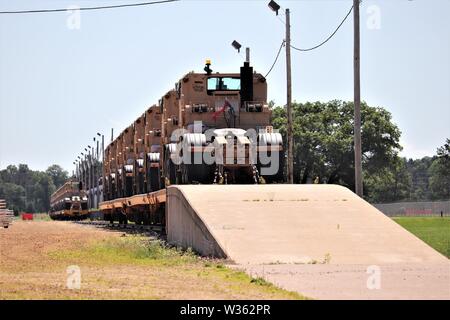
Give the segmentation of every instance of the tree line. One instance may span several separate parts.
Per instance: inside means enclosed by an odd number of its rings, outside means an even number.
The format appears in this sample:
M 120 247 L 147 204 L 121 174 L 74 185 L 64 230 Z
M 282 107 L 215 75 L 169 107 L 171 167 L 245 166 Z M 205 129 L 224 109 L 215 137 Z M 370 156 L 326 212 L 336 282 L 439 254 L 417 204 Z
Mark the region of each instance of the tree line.
M 450 199 L 450 139 L 446 140 L 442 147 L 438 148 L 435 155 L 418 159 L 408 159 L 398 156 L 402 148 L 399 142 L 401 133 L 398 127 L 393 123 L 391 114 L 385 109 L 380 107 L 370 107 L 363 101 L 361 108 L 364 198 L 372 203 L 403 201 L 446 200 Z M 353 103 L 336 100 L 325 103 L 321 102 L 293 103 L 294 147 L 294 182 L 303 184 L 308 183 L 318 183 L 339 184 L 354 190 L 353 115 Z M 50 204 L 50 195 L 67 180 L 69 174 L 58 165 L 53 165 L 44 171 L 31 171 L 25 163 L 17 166 L 11 165 L 0 171 L 0 198 L 5 199 L 12 210 L 31 212 L 48 212 Z M 279 129 L 286 143 L 286 111 L 284 107 L 276 107 L 272 103 L 274 128 Z
M 414 160 L 400 157 L 399 153 L 402 149 L 399 141 L 401 132 L 397 126 L 393 123 L 391 114 L 385 109 L 380 107 L 371 107 L 362 101 L 361 108 L 361 124 L 364 198 L 372 203 L 403 201 L 446 200 L 450 199 L 450 138 L 432 156 Z M 334 100 L 325 103 L 321 102 L 293 103 L 294 160 L 294 183 L 330 183 L 343 185 L 354 191 L 353 111 L 354 112 L 353 102 Z M 274 128 L 279 129 L 286 141 L 286 129 L 287 119 L 285 107 L 274 107 L 272 102 Z
M 68 172 L 64 170 L 58 165 L 53 165 L 44 171 L 36 171 L 29 169 L 28 165 L 24 164 L 20 164 L 17 166 L 13 165 L 9 165 L 6 169 L 0 170 L 0 198 L 7 201 L 8 208 L 14 210 L 16 214 L 19 212 L 27 212 L 31 213 L 40 212 L 48 212 L 50 207 L 50 196 L 56 189 L 63 185 L 68 178 Z

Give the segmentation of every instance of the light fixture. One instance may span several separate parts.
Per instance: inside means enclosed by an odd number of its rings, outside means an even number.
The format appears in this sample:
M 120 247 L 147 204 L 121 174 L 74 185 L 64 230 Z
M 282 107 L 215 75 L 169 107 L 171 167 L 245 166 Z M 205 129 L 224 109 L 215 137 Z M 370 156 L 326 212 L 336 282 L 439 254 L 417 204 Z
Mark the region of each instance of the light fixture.
M 240 43 L 235 40 L 234 40 L 231 45 L 239 52 L 240 52 L 240 48 L 242 47 Z
M 274 13 L 275 11 L 277 16 L 278 14 L 278 10 L 280 9 L 280 5 L 278 5 L 275 1 L 271 0 L 268 5 L 270 9 L 274 11 Z

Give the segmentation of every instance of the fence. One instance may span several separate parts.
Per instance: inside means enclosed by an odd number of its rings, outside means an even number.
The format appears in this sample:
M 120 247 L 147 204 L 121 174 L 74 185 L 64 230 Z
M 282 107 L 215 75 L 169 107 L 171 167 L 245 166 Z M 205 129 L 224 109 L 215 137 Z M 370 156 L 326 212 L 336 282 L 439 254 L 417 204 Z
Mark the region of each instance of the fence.
M 376 208 L 388 216 L 442 216 L 450 216 L 450 199 L 449 201 L 409 202 L 386 203 L 384 204 L 373 204 Z

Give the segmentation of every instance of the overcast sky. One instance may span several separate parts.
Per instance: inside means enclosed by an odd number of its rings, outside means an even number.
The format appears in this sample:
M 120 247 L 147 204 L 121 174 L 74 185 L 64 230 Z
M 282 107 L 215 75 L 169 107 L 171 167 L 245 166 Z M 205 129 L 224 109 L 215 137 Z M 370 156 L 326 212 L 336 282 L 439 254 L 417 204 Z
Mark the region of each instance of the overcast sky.
M 72 171 L 72 162 L 97 132 L 104 133 L 109 141 L 111 127 L 118 133 L 170 89 L 183 74 L 192 70 L 202 71 L 205 58 L 211 58 L 213 71 L 238 72 L 244 58 L 229 45 L 234 39 L 251 48 L 252 63 L 257 71 L 265 74 L 271 66 L 284 35 L 283 15 L 276 16 L 267 6 L 267 1 L 203 1 L 185 0 L 176 3 L 81 13 L 78 27 L 76 16 L 67 12 L 17 15 L 0 15 L 0 169 L 10 164 L 27 163 L 33 169 L 44 169 L 55 162 Z M 372 106 L 380 106 L 388 109 L 402 132 L 401 143 L 404 147 L 402 155 L 415 158 L 433 154 L 450 134 L 450 0 L 386 0 L 374 1 L 364 0 L 361 9 L 361 55 L 362 99 Z M 353 57 L 352 14 L 338 32 L 325 46 L 307 53 L 292 52 L 293 76 L 293 97 L 298 101 L 327 101 L 333 99 L 353 100 Z M 279 5 L 292 10 L 292 45 L 303 48 L 316 45 L 331 33 L 349 11 L 352 0 L 323 1 L 319 0 L 279 1 Z M 87 6 L 137 2 L 141 0 L 74 1 L 0 0 L 0 11 L 66 7 L 70 5 Z M 268 79 L 269 99 L 285 105 L 285 62 L 284 51 Z

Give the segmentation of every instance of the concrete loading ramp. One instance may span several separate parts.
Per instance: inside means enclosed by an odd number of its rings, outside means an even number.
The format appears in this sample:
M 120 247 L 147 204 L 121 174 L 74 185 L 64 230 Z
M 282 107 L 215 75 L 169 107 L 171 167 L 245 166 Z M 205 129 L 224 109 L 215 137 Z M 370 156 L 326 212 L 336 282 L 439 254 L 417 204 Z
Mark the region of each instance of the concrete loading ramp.
M 178 185 L 167 188 L 167 233 L 169 242 L 186 247 L 190 247 L 204 255 L 227 258 L 238 264 L 308 264 L 312 263 L 378 265 L 404 263 L 448 263 L 448 259 L 391 220 L 375 208 L 344 187 L 333 185 Z

